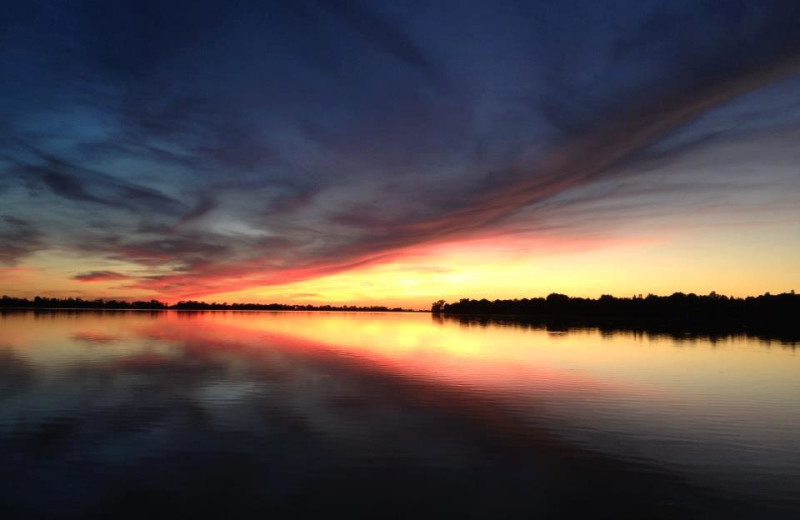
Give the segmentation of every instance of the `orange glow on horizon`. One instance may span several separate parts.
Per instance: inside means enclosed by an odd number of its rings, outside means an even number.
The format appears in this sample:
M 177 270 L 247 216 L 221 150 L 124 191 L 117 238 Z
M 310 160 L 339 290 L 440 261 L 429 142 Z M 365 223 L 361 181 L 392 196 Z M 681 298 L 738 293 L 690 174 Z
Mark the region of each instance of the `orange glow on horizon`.
M 572 234 L 552 235 L 509 234 L 471 238 L 417 246 L 346 264 L 252 274 L 253 266 L 233 266 L 193 278 L 191 274 L 176 278 L 187 285 L 170 287 L 175 278 L 158 290 L 144 278 L 142 269 L 136 265 L 94 264 L 89 267 L 120 274 L 118 279 L 100 276 L 91 282 L 73 279 L 77 263 L 85 260 L 43 252 L 32 257 L 29 265 L 0 270 L 0 293 L 15 296 L 44 296 L 133 299 L 159 299 L 172 303 L 182 299 L 200 299 L 211 301 L 302 304 L 383 305 L 425 310 L 437 299 L 452 301 L 465 297 L 495 299 L 535 297 L 557 292 L 574 296 L 597 297 L 601 295 L 668 294 L 678 291 L 705 294 L 714 291 L 734 297 L 800 289 L 800 272 L 794 259 L 800 258 L 800 243 L 782 241 L 787 231 L 780 226 L 764 229 L 757 227 L 746 230 L 711 229 L 688 232 L 633 233 L 604 236 Z

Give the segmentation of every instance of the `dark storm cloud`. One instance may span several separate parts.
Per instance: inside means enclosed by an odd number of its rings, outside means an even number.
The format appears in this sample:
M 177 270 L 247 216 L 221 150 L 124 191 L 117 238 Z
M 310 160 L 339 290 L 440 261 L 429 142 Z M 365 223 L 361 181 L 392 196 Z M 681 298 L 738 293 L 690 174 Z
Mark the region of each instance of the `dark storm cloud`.
M 0 26 L 0 140 L 0 192 L 5 213 L 24 220 L 5 222 L 5 237 L 18 236 L 23 225 L 34 231 L 2 250 L 6 263 L 54 242 L 85 255 L 134 262 L 154 271 L 133 283 L 157 289 L 291 281 L 387 259 L 397 248 L 494 229 L 523 209 L 535 221 L 537 207 L 560 195 L 613 177 L 660 168 L 677 156 L 724 141 L 743 127 L 733 121 L 710 128 L 692 125 L 696 119 L 734 99 L 794 73 L 800 51 L 797 8 L 793 2 L 495 2 L 377 2 L 308 0 L 261 2 L 33 2 L 11 9 Z

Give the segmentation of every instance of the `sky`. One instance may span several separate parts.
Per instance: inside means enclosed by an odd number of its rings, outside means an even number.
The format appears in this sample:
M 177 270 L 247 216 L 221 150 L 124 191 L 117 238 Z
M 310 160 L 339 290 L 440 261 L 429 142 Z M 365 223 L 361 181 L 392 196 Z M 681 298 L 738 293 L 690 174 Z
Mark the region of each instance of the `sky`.
M 453 1 L 303 0 L 281 1 L 37 1 L 4 2 L 0 26 L 0 295 L 100 298 L 396 305 L 423 309 L 437 299 L 534 297 L 556 292 L 584 296 L 715 292 L 739 296 L 800 290 L 800 7 L 793 1 Z

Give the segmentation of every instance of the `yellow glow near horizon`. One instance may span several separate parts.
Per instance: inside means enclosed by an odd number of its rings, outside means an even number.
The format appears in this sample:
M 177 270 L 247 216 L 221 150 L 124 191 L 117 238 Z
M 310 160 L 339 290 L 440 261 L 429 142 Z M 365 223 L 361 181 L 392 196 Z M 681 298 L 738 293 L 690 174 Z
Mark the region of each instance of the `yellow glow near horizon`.
M 376 304 L 427 309 L 431 302 L 440 299 L 453 301 L 463 297 L 495 299 L 533 297 L 559 292 L 574 296 L 595 297 L 605 294 L 628 296 L 641 293 L 670 294 L 677 291 L 706 294 L 712 291 L 735 296 L 785 292 L 800 287 L 800 244 L 779 244 L 777 236 L 754 230 L 750 234 L 717 231 L 657 241 L 635 240 L 600 240 L 565 242 L 554 250 L 544 251 L 540 240 L 532 241 L 504 238 L 458 242 L 430 247 L 411 256 L 400 256 L 394 261 L 324 277 L 270 287 L 256 287 L 247 290 L 214 295 L 218 301 L 282 301 L 304 303 Z

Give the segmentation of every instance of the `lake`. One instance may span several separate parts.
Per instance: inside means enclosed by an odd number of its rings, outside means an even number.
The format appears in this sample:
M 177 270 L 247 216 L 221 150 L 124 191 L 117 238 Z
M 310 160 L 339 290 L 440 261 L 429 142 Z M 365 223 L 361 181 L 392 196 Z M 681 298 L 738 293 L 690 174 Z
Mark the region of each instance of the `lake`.
M 309 518 L 313 517 L 390 518 L 800 518 L 800 358 L 793 343 L 740 336 L 709 338 L 578 329 L 557 331 L 509 324 L 480 324 L 413 313 L 179 312 L 0 312 L 0 518 Z

